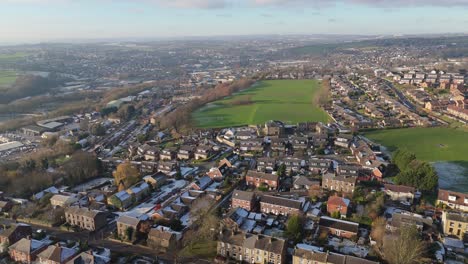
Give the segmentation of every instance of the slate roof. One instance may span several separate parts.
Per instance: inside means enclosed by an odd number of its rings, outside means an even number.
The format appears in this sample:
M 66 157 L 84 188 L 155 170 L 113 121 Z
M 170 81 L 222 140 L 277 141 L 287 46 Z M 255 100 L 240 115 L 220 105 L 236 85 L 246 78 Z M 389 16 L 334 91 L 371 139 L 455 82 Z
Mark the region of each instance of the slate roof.
M 299 256 L 297 257 L 303 258 L 310 261 L 315 261 L 319 263 L 336 264 L 376 264 L 379 262 L 376 262 L 353 256 L 349 255 L 344 255 L 336 253 L 327 252 L 323 252 L 316 250 L 309 249 L 303 248 L 296 248 L 294 252 L 294 256 Z
M 246 175 L 251 177 L 263 179 L 271 181 L 278 181 L 279 177 L 278 175 L 273 174 L 269 174 L 261 172 L 253 171 L 254 170 L 249 170 Z
M 89 252 L 82 252 L 71 260 L 66 263 L 67 264 L 106 264 L 110 263 L 110 260 L 104 257 L 100 256 L 96 256 Z
M 19 223 L 11 226 L 10 228 L 1 230 L 0 232 L 0 236 L 5 237 L 9 237 L 14 233 L 20 228 L 27 228 L 31 231 L 28 232 L 32 233 L 32 228 L 31 226 L 26 224 Z
M 136 227 L 142 221 L 138 218 L 126 215 L 122 215 L 117 219 L 117 223 L 123 223 L 123 224 Z
M 44 260 L 47 260 L 52 261 L 57 263 L 61 263 L 65 261 L 75 255 L 78 251 L 75 249 L 63 247 L 56 245 L 52 245 L 40 253 L 39 252 L 38 257 Z
M 268 195 L 264 195 L 261 199 L 261 203 L 264 203 L 277 205 L 285 207 L 299 209 L 299 211 L 302 207 L 302 202 L 300 201 L 289 199 L 281 197 L 274 196 Z
M 33 239 L 22 238 L 22 239 L 18 241 L 14 244 L 9 247 L 10 250 L 15 250 L 29 255 L 30 254 L 35 251 L 41 248 L 46 246 L 46 244 L 45 244 L 40 241 Z
M 319 226 L 321 226 L 336 229 L 350 232 L 354 233 L 358 233 L 359 225 L 358 223 L 351 222 L 332 218 L 323 216 L 325 217 L 320 218 L 319 222 Z
M 247 201 L 252 201 L 255 195 L 255 193 L 254 192 L 250 192 L 238 190 L 234 190 L 232 197 L 232 199 L 235 199 Z
M 65 212 L 71 214 L 76 215 L 87 216 L 85 217 L 95 218 L 97 215 L 105 213 L 103 211 L 95 210 L 91 210 L 87 208 L 82 208 L 77 206 L 73 206 L 68 208 L 67 208 Z
M 285 240 L 278 238 L 274 238 L 269 236 L 248 234 L 244 233 L 238 233 L 238 234 L 223 236 L 220 241 L 250 249 L 257 249 L 265 251 L 272 252 L 276 254 L 281 254 L 285 249 L 287 245 Z
M 159 239 L 165 240 L 169 240 L 177 235 L 174 234 L 174 233 L 164 229 L 160 227 L 156 227 L 158 228 L 152 228 L 149 233 L 148 236 L 148 238 Z
M 304 186 L 320 185 L 320 183 L 319 181 L 315 181 L 311 180 L 304 176 L 300 176 L 295 179 L 293 184 L 295 185 Z

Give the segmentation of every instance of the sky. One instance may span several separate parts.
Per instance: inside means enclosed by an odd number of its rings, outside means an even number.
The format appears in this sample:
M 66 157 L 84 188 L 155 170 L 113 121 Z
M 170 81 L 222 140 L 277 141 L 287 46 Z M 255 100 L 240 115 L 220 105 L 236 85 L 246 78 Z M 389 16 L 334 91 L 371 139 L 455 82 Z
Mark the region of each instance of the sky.
M 202 36 L 250 35 L 265 34 L 341 34 L 386 35 L 445 33 L 468 33 L 468 0 L 281 0 L 0 0 L 0 42 L 34 42 L 89 39 L 121 39 L 164 38 Z

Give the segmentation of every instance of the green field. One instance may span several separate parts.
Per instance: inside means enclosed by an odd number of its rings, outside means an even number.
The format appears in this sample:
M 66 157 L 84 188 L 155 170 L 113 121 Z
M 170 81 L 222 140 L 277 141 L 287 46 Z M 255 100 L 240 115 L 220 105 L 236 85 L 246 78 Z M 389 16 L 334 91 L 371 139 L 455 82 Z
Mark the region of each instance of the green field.
M 9 86 L 14 83 L 17 78 L 17 75 L 15 71 L 9 70 L 0 70 L 0 88 Z
M 203 128 L 214 128 L 245 125 L 252 124 L 261 124 L 271 120 L 280 120 L 284 122 L 291 123 L 310 121 L 316 121 L 327 122 L 329 118 L 328 114 L 320 108 L 314 105 L 314 98 L 321 87 L 321 82 L 314 80 L 277 80 L 275 81 L 261 81 L 250 88 L 225 99 L 214 102 L 207 105 L 195 112 L 193 116 L 197 126 Z M 245 100 L 250 102 L 242 104 L 234 104 L 240 100 Z
M 416 154 L 417 158 L 423 160 L 431 162 L 442 161 L 468 161 L 468 132 L 459 129 L 445 128 L 440 127 L 436 128 L 420 128 L 383 130 L 366 133 L 365 135 L 371 139 L 385 146 L 391 151 L 392 151 L 398 148 L 406 148 Z
M 23 58 L 29 55 L 28 53 L 22 52 L 15 52 L 17 53 L 0 54 L 0 64 L 5 63 L 12 63 L 18 60 L 19 59 Z
M 404 129 L 384 130 L 371 132 L 364 134 L 370 139 L 387 147 L 389 151 L 393 151 L 399 148 L 405 148 L 415 153 L 418 159 L 430 162 L 434 165 L 439 175 L 439 185 L 441 188 L 448 189 L 455 191 L 466 192 L 468 189 L 468 132 L 461 128 L 418 128 Z

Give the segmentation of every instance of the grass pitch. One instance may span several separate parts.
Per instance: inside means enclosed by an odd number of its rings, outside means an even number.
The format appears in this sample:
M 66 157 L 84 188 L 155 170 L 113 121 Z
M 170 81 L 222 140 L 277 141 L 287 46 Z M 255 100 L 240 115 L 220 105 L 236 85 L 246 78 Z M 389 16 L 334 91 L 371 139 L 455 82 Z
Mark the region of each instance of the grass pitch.
M 399 148 L 405 148 L 415 153 L 418 159 L 431 162 L 442 161 L 468 161 L 468 132 L 458 129 L 438 127 L 436 128 L 420 128 L 398 129 L 383 130 L 370 132 L 365 134 L 369 138 L 387 147 L 391 152 Z
M 329 116 L 324 110 L 314 104 L 314 99 L 321 87 L 321 82 L 314 80 L 276 80 L 274 81 L 262 81 L 250 88 L 227 98 L 209 104 L 200 109 L 193 114 L 194 120 L 197 126 L 201 128 L 214 128 L 236 126 L 252 124 L 261 124 L 271 120 L 280 120 L 287 123 L 293 123 L 311 121 L 317 121 L 325 122 L 329 121 Z M 240 100 L 249 101 L 242 104 L 234 103 Z
M 468 192 L 468 132 L 464 129 L 458 128 L 437 127 L 439 128 L 414 128 L 376 131 L 364 134 L 369 138 L 387 147 L 391 152 L 399 148 L 405 148 L 415 153 L 416 157 L 421 160 L 427 161 L 432 163 L 439 175 L 439 187 L 445 189 L 461 192 Z

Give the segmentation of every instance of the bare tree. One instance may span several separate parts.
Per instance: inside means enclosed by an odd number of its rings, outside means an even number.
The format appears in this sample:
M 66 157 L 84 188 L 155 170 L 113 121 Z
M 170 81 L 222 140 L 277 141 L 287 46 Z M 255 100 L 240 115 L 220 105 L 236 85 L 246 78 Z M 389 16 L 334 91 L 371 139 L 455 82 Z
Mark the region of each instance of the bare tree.
M 386 222 L 385 218 L 381 217 L 377 217 L 372 223 L 371 238 L 377 242 L 377 247 L 380 249 L 382 247 L 386 229 Z
M 388 236 L 384 239 L 383 248 L 384 259 L 388 261 L 388 263 L 393 264 L 408 264 L 421 263 L 421 259 L 424 253 L 425 253 L 426 247 L 424 243 L 420 238 L 417 228 L 413 225 L 414 226 L 404 226 L 400 228 L 398 232 L 396 232 L 395 236 Z

